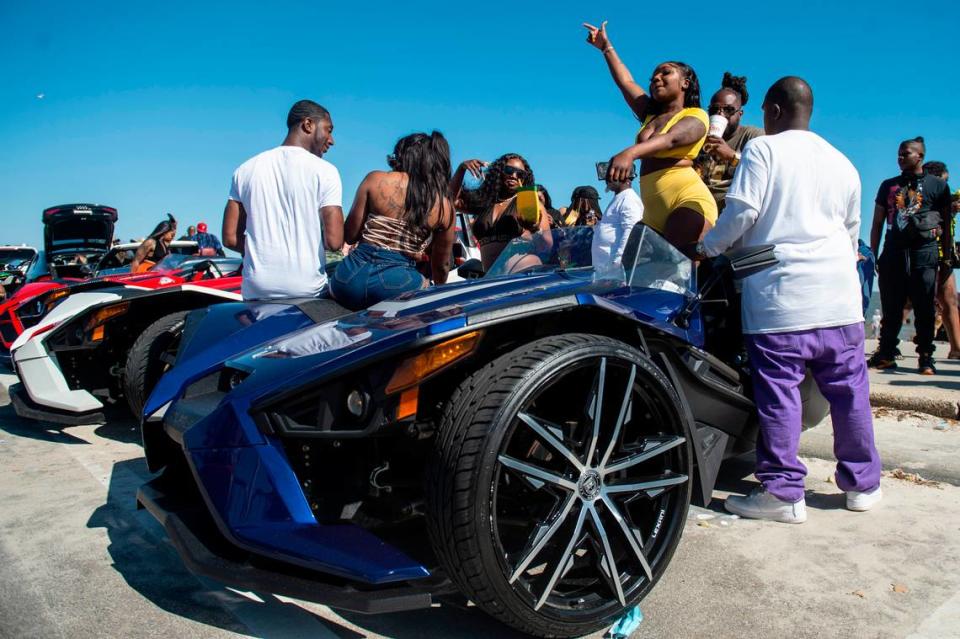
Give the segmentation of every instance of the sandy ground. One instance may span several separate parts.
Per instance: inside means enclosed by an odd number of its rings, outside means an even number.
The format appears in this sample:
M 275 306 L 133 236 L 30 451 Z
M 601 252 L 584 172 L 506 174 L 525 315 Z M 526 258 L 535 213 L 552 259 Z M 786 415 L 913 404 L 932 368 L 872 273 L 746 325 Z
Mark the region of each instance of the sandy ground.
M 134 425 L 121 418 L 103 426 L 53 429 L 15 417 L 0 383 L 0 637 L 219 637 L 228 636 L 344 638 L 507 637 L 514 636 L 473 608 L 446 602 L 429 610 L 374 617 L 343 613 L 262 593 L 240 593 L 188 573 L 153 518 L 134 507 L 134 491 L 147 475 Z M 819 457 L 829 436 L 829 423 L 804 436 L 808 468 L 808 523 L 798 526 L 735 519 L 721 515 L 726 491 L 747 491 L 753 484 L 749 459 L 727 463 L 711 510 L 692 509 L 678 553 L 662 581 L 641 605 L 646 618 L 633 637 L 896 637 L 927 638 L 960 637 L 960 488 L 956 488 L 956 455 L 937 485 L 885 476 L 883 505 L 868 513 L 850 513 L 843 508 L 843 496 L 829 480 L 833 464 Z M 950 452 L 960 444 L 960 426 L 953 422 L 886 411 L 877 420 L 878 438 L 888 471 L 936 446 Z

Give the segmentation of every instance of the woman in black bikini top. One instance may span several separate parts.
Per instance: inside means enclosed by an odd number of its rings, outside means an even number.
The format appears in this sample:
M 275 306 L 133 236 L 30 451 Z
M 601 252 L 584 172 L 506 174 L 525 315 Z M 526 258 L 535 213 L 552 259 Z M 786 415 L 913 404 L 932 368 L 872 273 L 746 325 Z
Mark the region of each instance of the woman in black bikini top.
M 175 218 L 168 213 L 168 219 L 158 224 L 150 235 L 140 245 L 130 266 L 130 273 L 138 272 L 142 263 L 146 261 L 157 263 L 169 254 L 169 243 L 176 237 L 177 224 Z
M 480 246 L 483 269 L 488 270 L 508 243 L 512 240 L 525 234 L 544 230 L 549 231 L 549 216 L 542 213 L 536 226 L 524 224 L 516 212 L 516 192 L 520 187 L 534 183 L 533 173 L 525 159 L 517 154 L 505 154 L 490 164 L 479 192 L 476 210 L 467 212 L 478 214 L 473 226 L 473 233 Z M 467 160 L 459 166 L 451 182 L 451 190 L 455 199 L 459 198 L 465 173 L 469 171 L 478 177 L 482 177 L 482 168 L 486 163 L 479 160 Z

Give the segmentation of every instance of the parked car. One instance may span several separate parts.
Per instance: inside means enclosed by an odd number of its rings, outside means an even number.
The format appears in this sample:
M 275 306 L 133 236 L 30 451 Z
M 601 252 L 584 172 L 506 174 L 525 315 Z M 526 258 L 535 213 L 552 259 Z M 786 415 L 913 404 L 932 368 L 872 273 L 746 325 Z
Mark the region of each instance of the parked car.
M 91 270 L 91 277 L 101 277 L 107 275 L 130 273 L 129 265 L 141 243 L 137 242 L 113 244 Z M 188 240 L 175 240 L 168 245 L 169 253 L 177 255 L 199 255 L 199 248 L 197 242 Z M 151 270 L 156 270 L 156 265 Z
M 128 268 L 100 268 L 105 265 L 111 266 L 119 253 L 119 247 L 110 250 L 94 271 L 88 264 L 82 270 L 91 276 L 87 279 L 70 278 L 58 279 L 42 277 L 21 287 L 16 294 L 0 302 L 0 364 L 10 367 L 10 349 L 13 343 L 23 331 L 34 326 L 48 313 L 67 298 L 71 293 L 107 288 L 120 284 L 150 288 L 183 283 L 182 278 L 177 280 L 177 271 L 187 270 L 190 277 L 196 277 L 190 265 L 210 258 L 191 257 L 186 254 L 196 248 L 196 242 L 179 242 L 178 253 L 173 253 L 145 273 L 131 274 Z M 218 258 L 219 267 L 227 272 L 239 269 L 239 258 Z
M 591 227 L 565 228 L 511 243 L 490 271 L 474 282 L 412 292 L 354 314 L 327 300 L 209 306 L 191 315 L 173 368 L 159 380 L 143 411 L 143 440 L 149 469 L 161 474 L 140 489 L 137 501 L 158 519 L 190 570 L 239 588 L 277 593 L 358 612 L 377 613 L 428 607 L 436 595 L 458 591 L 487 613 L 517 630 L 539 636 L 575 637 L 602 629 L 648 594 L 667 567 L 681 537 L 689 503 L 707 504 L 722 458 L 752 448 L 758 429 L 747 367 L 733 356 L 724 362 L 708 350 L 726 339 L 717 303 L 702 307 L 704 296 L 721 290 L 726 281 L 774 265 L 773 246 L 734 251 L 715 261 L 713 271 L 698 289 L 692 262 L 642 223 L 633 229 L 621 269 L 593 269 L 590 262 Z M 820 420 L 825 404 L 807 400 L 807 420 Z
M 173 272 L 150 273 L 128 276 L 121 281 L 93 282 L 78 286 L 81 290 L 68 295 L 17 338 L 11 346 L 13 365 L 21 383 L 11 388 L 10 393 L 15 410 L 21 417 L 65 424 L 99 423 L 104 421 L 103 405 L 126 398 L 138 414 L 145 398 L 143 394 L 169 365 L 165 353 L 176 348 L 187 311 L 209 305 L 240 299 L 240 259 L 171 255 L 164 260 L 180 260 L 182 268 Z
M 3 292 L 3 297 L 10 297 L 24 284 L 42 275 L 45 269 L 40 259 L 40 254 L 36 248 L 23 245 L 18 246 L 0 246 L 0 286 Z
M 85 268 L 86 264 L 95 264 L 109 249 L 112 243 L 114 227 L 118 218 L 117 209 L 99 204 L 65 204 L 47 208 L 43 212 L 42 219 L 44 226 L 44 250 L 48 266 L 53 278 L 82 278 L 86 276 Z

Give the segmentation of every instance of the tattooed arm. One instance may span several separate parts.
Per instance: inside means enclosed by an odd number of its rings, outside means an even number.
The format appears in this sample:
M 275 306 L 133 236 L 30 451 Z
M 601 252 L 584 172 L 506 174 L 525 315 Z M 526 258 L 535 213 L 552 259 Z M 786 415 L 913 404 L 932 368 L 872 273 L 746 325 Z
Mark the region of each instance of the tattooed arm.
M 371 186 L 377 182 L 375 172 L 368 175 L 359 186 L 349 213 L 344 224 L 344 241 L 348 244 L 356 244 L 359 240 L 366 220 L 367 212 L 367 203 Z

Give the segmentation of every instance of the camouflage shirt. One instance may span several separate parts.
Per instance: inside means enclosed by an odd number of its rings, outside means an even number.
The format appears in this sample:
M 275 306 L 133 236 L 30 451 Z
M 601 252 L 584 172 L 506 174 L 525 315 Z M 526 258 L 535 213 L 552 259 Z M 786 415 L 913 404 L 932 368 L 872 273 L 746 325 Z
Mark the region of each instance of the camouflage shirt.
M 702 150 L 694 162 L 694 167 L 706 184 L 717 202 L 718 208 L 722 210 L 726 193 L 731 184 L 736 167 L 727 162 L 717 160 Z M 741 152 L 748 141 L 760 136 L 764 135 L 764 131 L 756 127 L 740 125 L 726 143 L 736 152 Z

